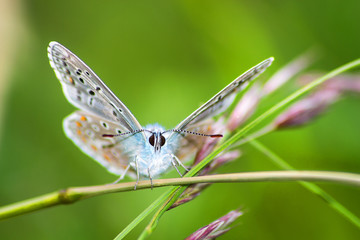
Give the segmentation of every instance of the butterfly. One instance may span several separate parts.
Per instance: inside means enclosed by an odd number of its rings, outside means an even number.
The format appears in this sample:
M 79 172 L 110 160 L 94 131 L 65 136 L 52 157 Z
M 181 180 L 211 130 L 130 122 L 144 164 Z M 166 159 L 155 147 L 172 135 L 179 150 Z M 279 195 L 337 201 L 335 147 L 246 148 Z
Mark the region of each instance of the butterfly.
M 169 168 L 173 167 L 181 174 L 177 166 L 181 166 L 187 170 L 183 163 L 190 158 L 200 147 L 206 137 L 222 137 L 221 134 L 212 133 L 213 117 L 223 112 L 230 106 L 238 92 L 243 89 L 251 80 L 255 78 L 271 65 L 273 58 L 266 59 L 237 78 L 181 122 L 175 128 L 168 130 L 158 124 L 153 124 L 142 127 L 130 111 L 85 63 L 69 50 L 57 42 L 50 42 L 48 49 L 50 64 L 61 84 L 65 96 L 70 103 L 79 109 L 64 119 L 63 125 L 65 133 L 83 152 L 93 158 L 110 172 L 120 176 L 119 181 L 126 175 L 138 180 L 140 176 L 150 180 L 166 172 Z

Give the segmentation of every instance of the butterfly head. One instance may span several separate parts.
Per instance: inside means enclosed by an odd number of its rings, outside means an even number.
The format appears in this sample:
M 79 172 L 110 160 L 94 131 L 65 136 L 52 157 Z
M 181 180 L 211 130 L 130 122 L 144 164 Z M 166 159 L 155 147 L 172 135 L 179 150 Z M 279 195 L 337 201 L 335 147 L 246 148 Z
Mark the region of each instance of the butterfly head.
M 166 140 L 162 133 L 160 132 L 152 132 L 148 140 L 150 144 L 150 145 L 154 147 L 154 152 L 160 152 L 161 148 L 165 144 Z
M 166 138 L 163 133 L 164 133 L 164 128 L 157 124 L 153 124 L 155 125 L 149 125 L 145 127 L 145 134 L 147 138 L 148 144 L 154 149 L 154 153 L 158 153 L 160 152 L 162 147 L 166 144 Z

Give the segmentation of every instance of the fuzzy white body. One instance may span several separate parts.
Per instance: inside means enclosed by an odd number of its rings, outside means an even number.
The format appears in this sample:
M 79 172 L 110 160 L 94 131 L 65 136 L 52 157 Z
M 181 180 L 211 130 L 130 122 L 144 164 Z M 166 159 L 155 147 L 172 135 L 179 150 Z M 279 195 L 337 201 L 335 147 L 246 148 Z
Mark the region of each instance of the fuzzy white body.
M 178 149 L 179 144 L 180 136 L 171 138 L 170 141 L 167 141 L 170 134 L 170 132 L 163 133 L 163 135 L 166 140 L 164 145 L 157 151 L 155 147 L 150 144 L 149 139 L 153 133 L 145 132 L 145 134 L 147 141 L 143 141 L 142 138 L 135 135 L 130 136 L 124 141 L 122 145 L 123 153 L 129 157 L 130 162 L 130 166 L 142 176 L 149 178 L 150 177 L 156 177 L 167 171 L 176 161 L 175 157 Z M 158 124 L 151 124 L 153 125 L 148 125 L 143 128 L 144 129 L 151 131 L 155 133 L 161 133 L 165 131 L 163 127 Z

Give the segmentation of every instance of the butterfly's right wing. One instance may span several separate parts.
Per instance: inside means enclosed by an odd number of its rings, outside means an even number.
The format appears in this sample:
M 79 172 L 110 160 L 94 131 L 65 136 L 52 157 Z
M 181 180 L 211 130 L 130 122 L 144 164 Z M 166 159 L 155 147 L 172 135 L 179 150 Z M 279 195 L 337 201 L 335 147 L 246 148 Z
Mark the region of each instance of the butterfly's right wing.
M 63 87 L 63 91 L 68 101 L 80 109 L 90 113 L 103 119 L 114 123 L 118 123 L 122 132 L 133 131 L 143 128 L 129 110 L 111 91 L 87 65 L 68 49 L 56 42 L 50 42 L 48 49 L 48 55 L 50 62 L 50 64 Z M 143 133 L 139 133 L 145 140 L 145 136 Z
M 270 66 L 274 59 L 273 58 L 269 58 L 260 63 L 241 75 L 195 111 L 179 124 L 175 128 L 175 130 L 183 130 L 208 134 L 217 134 L 221 133 L 215 124 L 216 124 L 212 117 L 218 115 L 226 110 L 233 102 L 236 96 L 246 85 L 250 81 L 254 79 L 267 69 L 266 68 Z M 172 141 L 174 139 L 180 138 L 179 149 L 179 156 L 183 155 L 187 156 L 187 153 L 193 152 L 199 149 L 205 142 L 205 138 L 190 134 L 185 134 L 177 132 L 174 132 L 169 136 L 168 141 Z
M 200 107 L 184 120 L 179 124 L 174 129 L 183 130 L 188 129 L 190 126 L 215 116 L 225 111 L 231 104 L 234 101 L 236 94 L 240 92 L 246 86 L 249 81 L 254 79 L 266 70 L 266 68 L 270 66 L 274 59 L 273 58 L 269 58 L 260 63 L 241 75 L 223 89 L 213 97 Z
M 85 153 L 94 159 L 108 170 L 108 171 L 117 175 L 122 175 L 128 166 L 131 159 L 128 159 L 128 155 L 124 153 L 124 147 L 120 141 L 126 141 L 126 139 L 110 138 L 106 138 L 101 135 L 106 134 L 117 134 L 122 130 L 119 125 L 93 115 L 83 111 L 76 111 L 64 119 L 64 129 L 67 136 Z M 129 168 L 126 174 L 135 179 L 136 175 L 133 169 Z M 135 135 L 131 137 L 131 141 L 135 141 L 140 137 Z

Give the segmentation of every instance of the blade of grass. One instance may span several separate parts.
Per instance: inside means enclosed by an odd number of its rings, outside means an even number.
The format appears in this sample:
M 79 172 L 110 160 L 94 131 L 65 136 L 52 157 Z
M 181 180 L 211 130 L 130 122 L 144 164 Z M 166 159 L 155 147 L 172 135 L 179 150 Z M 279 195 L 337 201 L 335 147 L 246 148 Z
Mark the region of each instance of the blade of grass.
M 289 105 L 293 101 L 329 79 L 335 76 L 351 69 L 360 65 L 360 59 L 355 59 L 357 60 L 352 61 L 333 70 L 327 74 L 315 80 L 287 97 L 262 114 L 243 128 L 236 133 L 219 147 L 205 158 L 198 164 L 191 169 L 184 177 L 192 177 L 203 168 L 215 157 L 231 145 L 239 140 L 244 134 L 269 117 L 281 109 Z M 146 236 L 150 234 L 156 227 L 159 220 L 169 206 L 159 203 L 157 206 L 163 205 L 164 210 L 158 211 L 156 213 L 153 217 L 148 226 L 144 229 L 144 233 L 140 236 Z M 169 202 L 173 197 L 173 193 L 179 189 L 179 187 L 176 187 L 171 190 L 166 201 Z M 181 194 L 185 189 L 177 192 Z
M 178 187 L 167 201 L 158 209 L 154 215 L 155 216 L 162 216 L 173 204 L 187 187 L 187 186 L 183 187 Z M 151 224 L 148 224 L 147 226 L 141 234 L 138 239 L 139 240 L 147 239 L 145 238 L 150 235 L 156 227 L 160 219 L 161 218 L 155 217 L 154 219 L 154 216 L 151 220 Z
M 318 196 L 322 199 L 332 208 L 360 229 L 360 219 L 334 198 L 314 183 L 300 181 L 299 183 L 304 187 Z M 289 164 L 268 148 L 263 144 L 256 140 L 251 140 L 253 141 L 248 142 L 254 147 L 265 155 L 269 157 L 272 161 L 274 163 L 281 168 L 285 170 L 297 170 Z
M 158 207 L 158 205 L 165 201 L 167 199 L 168 199 L 169 194 L 172 192 L 172 188 L 164 193 L 158 198 L 153 202 L 152 202 L 150 206 L 148 207 L 139 215 L 125 228 L 114 238 L 114 240 L 118 240 L 122 239 L 134 228 L 147 216 Z

